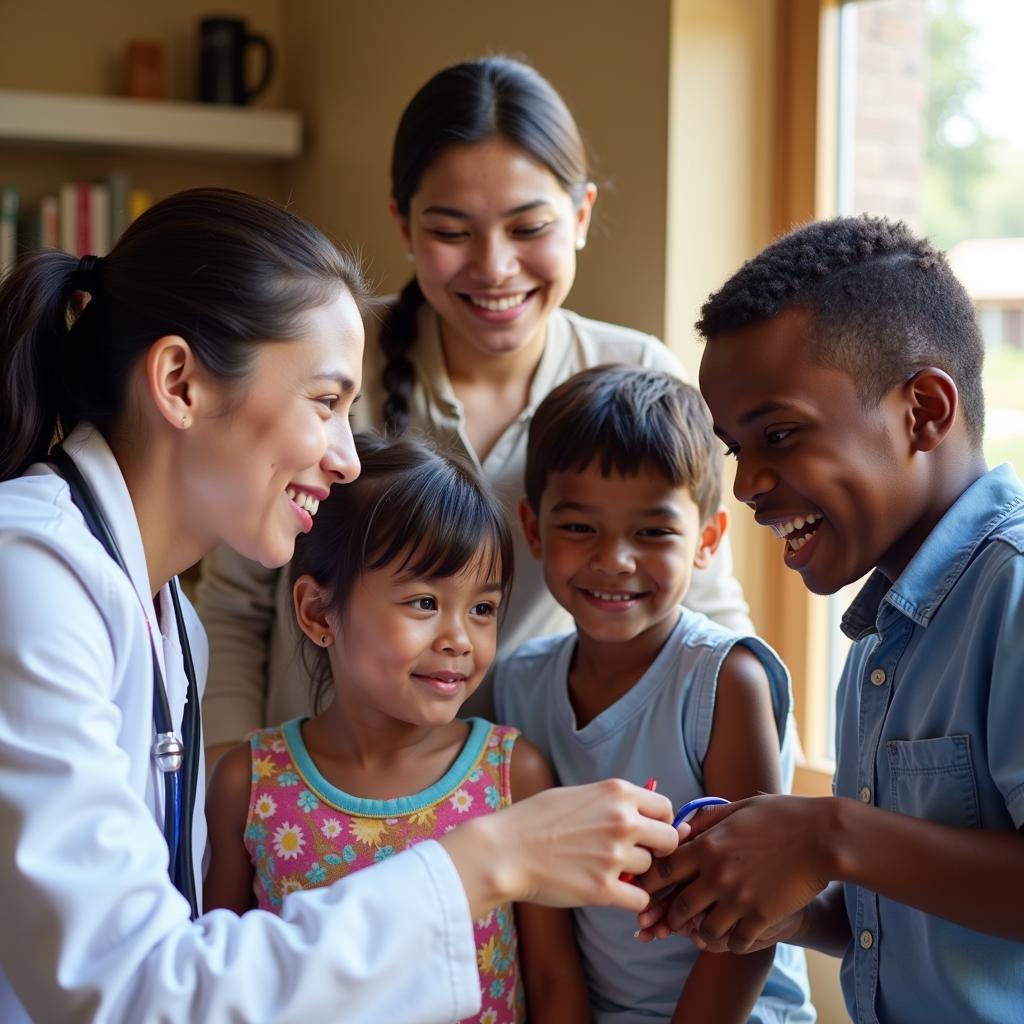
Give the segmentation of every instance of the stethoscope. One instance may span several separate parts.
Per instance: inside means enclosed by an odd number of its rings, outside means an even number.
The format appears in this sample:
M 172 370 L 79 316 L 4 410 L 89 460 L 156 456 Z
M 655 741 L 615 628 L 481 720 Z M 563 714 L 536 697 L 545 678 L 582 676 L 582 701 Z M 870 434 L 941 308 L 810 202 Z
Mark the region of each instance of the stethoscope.
M 164 680 L 159 665 L 154 639 L 151 632 L 153 675 L 153 715 L 155 738 L 151 749 L 153 760 L 163 777 L 165 794 L 163 832 L 169 851 L 169 875 L 174 885 L 189 903 L 193 921 L 198 917 L 192 848 L 192 824 L 199 770 L 201 739 L 198 692 L 193 661 L 181 610 L 177 578 L 170 580 L 170 589 L 187 682 L 187 698 L 181 739 L 174 732 Z M 68 454 L 58 444 L 50 453 L 49 460 L 68 484 L 73 502 L 78 507 L 89 530 L 124 573 L 130 575 L 99 504 L 84 477 Z
M 715 796 L 703 796 L 685 803 L 676 814 L 673 821 L 673 827 L 677 828 L 681 823 L 688 822 L 704 807 L 725 805 L 731 802 L 726 799 Z

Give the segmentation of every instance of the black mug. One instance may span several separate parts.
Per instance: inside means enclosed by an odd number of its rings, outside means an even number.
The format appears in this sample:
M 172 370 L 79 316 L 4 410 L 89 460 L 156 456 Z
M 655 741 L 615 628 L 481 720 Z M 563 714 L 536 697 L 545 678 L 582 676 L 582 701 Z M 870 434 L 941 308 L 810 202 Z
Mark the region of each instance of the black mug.
M 268 84 L 274 68 L 274 53 L 269 41 L 265 36 L 248 32 L 242 19 L 227 17 L 208 17 L 200 21 L 200 100 L 204 102 L 243 105 L 260 94 Z M 245 54 L 249 46 L 256 46 L 263 51 L 263 69 L 259 80 L 254 88 L 248 89 L 245 82 Z

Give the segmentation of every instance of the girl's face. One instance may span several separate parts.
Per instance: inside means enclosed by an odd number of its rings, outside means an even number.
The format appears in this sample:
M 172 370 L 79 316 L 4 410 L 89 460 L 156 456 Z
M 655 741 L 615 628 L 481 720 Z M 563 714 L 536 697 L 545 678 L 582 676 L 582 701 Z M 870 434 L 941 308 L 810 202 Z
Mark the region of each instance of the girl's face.
M 425 297 L 441 317 L 445 344 L 485 355 L 508 354 L 543 342 L 548 317 L 566 298 L 574 281 L 577 249 L 585 240 L 596 188 L 590 183 L 578 208 L 551 172 L 520 148 L 497 137 L 483 143 L 449 146 L 428 167 L 410 204 L 409 217 L 401 217 L 392 203 L 392 209 L 416 263 L 416 274 Z
M 329 651 L 338 705 L 348 715 L 360 715 L 355 721 L 365 721 L 365 713 L 417 726 L 446 724 L 454 719 L 461 705 L 477 687 L 496 654 L 497 610 L 502 594 L 501 580 L 494 575 L 488 553 L 478 557 L 455 576 L 430 579 L 412 578 L 398 570 L 398 562 L 364 574 L 352 589 Z
M 334 302 L 306 313 L 306 329 L 299 339 L 261 342 L 253 370 L 241 386 L 246 390 L 240 402 L 229 393 L 223 399 L 229 413 L 198 418 L 193 429 L 183 432 L 191 448 L 185 514 L 194 535 L 206 538 L 208 548 L 223 542 L 268 567 L 283 565 L 292 557 L 296 535 L 312 528 L 312 517 L 334 483 L 351 482 L 360 473 L 348 415 L 360 387 L 364 331 L 358 309 L 346 290 Z

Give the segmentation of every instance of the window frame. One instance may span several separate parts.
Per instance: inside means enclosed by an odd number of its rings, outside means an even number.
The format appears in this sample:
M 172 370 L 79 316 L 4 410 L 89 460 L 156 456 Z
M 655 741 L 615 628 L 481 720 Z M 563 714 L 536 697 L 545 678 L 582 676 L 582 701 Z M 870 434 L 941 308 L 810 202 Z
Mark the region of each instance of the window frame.
M 839 105 L 839 22 L 842 0 L 792 0 L 778 4 L 775 61 L 773 235 L 782 234 L 797 224 L 834 215 L 837 208 Z M 789 667 L 793 682 L 794 713 L 802 746 L 793 790 L 808 795 L 831 795 L 834 764 L 828 756 L 828 703 L 831 698 L 827 660 L 828 600 L 808 592 L 797 575 L 785 567 L 775 540 L 762 531 L 761 543 L 767 571 L 765 593 L 767 599 L 762 624 L 763 633 Z

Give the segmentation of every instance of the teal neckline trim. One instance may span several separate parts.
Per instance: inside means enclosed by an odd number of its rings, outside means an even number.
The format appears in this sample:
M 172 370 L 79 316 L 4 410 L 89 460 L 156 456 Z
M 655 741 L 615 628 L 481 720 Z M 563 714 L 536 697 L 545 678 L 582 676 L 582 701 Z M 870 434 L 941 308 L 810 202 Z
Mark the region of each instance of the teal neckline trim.
M 301 735 L 301 725 L 305 717 L 288 720 L 282 727 L 282 732 L 292 758 L 308 786 L 315 795 L 348 814 L 364 817 L 396 817 L 424 810 L 438 803 L 456 790 L 480 758 L 490 737 L 493 727 L 488 721 L 480 718 L 468 718 L 471 729 L 466 741 L 454 763 L 438 781 L 416 794 L 389 799 L 373 799 L 358 797 L 341 790 L 324 778 L 308 753 Z

